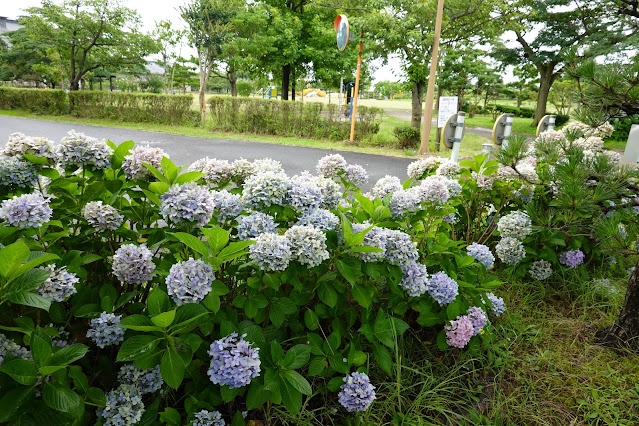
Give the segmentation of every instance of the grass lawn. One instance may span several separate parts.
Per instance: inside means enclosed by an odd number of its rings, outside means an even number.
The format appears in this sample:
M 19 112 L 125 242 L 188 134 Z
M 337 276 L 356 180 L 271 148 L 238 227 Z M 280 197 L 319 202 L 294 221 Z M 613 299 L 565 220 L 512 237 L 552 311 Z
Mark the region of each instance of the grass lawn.
M 514 117 L 513 130 L 516 133 L 521 133 L 535 135 L 536 131 L 536 127 L 530 127 L 533 120 L 532 118 L 526 118 Z M 476 115 L 472 118 L 466 117 L 466 124 L 470 127 L 483 127 L 492 129 L 495 121 L 492 115 Z

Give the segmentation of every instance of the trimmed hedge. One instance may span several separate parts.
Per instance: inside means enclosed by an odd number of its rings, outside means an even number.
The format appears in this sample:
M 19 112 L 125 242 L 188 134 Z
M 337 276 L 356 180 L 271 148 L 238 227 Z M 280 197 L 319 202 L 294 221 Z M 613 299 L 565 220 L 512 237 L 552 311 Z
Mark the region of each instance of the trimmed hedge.
M 221 130 L 242 133 L 251 133 L 271 135 L 319 138 L 328 138 L 336 140 L 348 139 L 350 133 L 350 121 L 339 121 L 339 115 L 338 106 L 333 104 L 328 105 L 311 102 L 287 102 L 278 100 L 220 97 L 214 96 L 209 101 L 213 126 Z M 378 108 L 363 107 L 359 106 L 356 127 L 356 137 L 360 140 L 378 132 L 382 110 Z
M 72 114 L 76 117 L 113 119 L 125 121 L 162 123 L 169 124 L 183 124 L 195 121 L 198 114 L 191 110 L 193 100 L 192 95 L 166 95 L 147 93 L 129 93 L 94 91 L 73 91 L 68 93 Z
M 10 87 L 0 87 L 0 109 L 20 109 L 41 114 L 61 115 L 68 114 L 69 109 L 66 94 L 63 90 L 55 89 L 16 88 Z

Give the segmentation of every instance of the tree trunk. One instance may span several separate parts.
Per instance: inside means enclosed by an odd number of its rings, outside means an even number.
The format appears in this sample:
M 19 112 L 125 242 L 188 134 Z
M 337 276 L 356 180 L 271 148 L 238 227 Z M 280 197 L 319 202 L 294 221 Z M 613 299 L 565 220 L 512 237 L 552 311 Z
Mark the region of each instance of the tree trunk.
M 198 51 L 199 73 L 199 80 L 200 85 L 199 90 L 199 99 L 201 119 L 203 125 L 206 121 L 206 105 L 205 92 L 210 68 L 209 63 L 209 59 L 204 57 L 204 53 L 200 50 Z
M 612 326 L 599 330 L 596 334 L 596 339 L 600 344 L 613 347 L 624 348 L 639 348 L 639 262 L 629 280 L 624 304 L 620 313 L 615 322 Z
M 285 65 L 282 69 L 282 86 L 281 91 L 282 89 L 281 99 L 284 100 L 288 100 L 288 96 L 290 79 L 291 69 L 291 65 Z
M 425 82 L 423 81 L 413 82 L 412 93 L 412 105 L 411 126 L 419 129 L 421 128 L 422 108 L 423 91 L 425 86 Z
M 236 71 L 234 67 L 229 67 L 227 74 L 228 80 L 230 85 L 231 95 L 232 97 L 236 97 L 238 96 L 237 91 L 237 84 Z
M 546 113 L 547 104 L 550 90 L 555 80 L 559 77 L 560 73 L 553 73 L 555 66 L 554 62 L 549 64 L 537 66 L 540 76 L 540 83 L 534 120 L 532 127 L 536 127 L 539 123 Z
M 521 106 L 523 102 L 523 86 L 521 86 L 519 90 L 519 96 L 517 96 L 517 108 L 521 108 Z

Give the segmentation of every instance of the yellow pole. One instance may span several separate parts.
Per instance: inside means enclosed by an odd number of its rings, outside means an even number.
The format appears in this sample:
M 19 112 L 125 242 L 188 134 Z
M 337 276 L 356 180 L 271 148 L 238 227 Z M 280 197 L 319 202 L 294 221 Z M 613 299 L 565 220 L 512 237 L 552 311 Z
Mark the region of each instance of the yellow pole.
M 354 96 L 352 100 L 353 104 L 353 111 L 351 119 L 351 123 L 350 142 L 354 142 L 354 137 L 356 118 L 357 105 L 359 84 L 360 80 L 361 66 L 362 62 L 363 40 L 363 30 L 362 28 L 360 35 L 359 51 L 357 68 L 356 75 L 356 79 L 354 92 Z
M 438 56 L 441 29 L 443 14 L 444 0 L 438 0 L 438 4 L 433 45 L 432 52 L 432 56 L 430 68 L 430 75 L 428 83 L 427 94 L 425 104 L 423 121 L 422 125 L 421 144 L 418 153 L 423 155 L 429 151 L 429 140 L 433 111 L 434 93 Z

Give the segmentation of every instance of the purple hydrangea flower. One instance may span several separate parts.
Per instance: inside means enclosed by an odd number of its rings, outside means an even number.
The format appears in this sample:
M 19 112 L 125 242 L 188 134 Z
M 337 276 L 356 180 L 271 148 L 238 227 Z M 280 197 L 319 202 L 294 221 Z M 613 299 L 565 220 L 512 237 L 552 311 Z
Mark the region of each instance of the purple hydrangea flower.
M 113 149 L 104 142 L 99 140 L 71 130 L 66 137 L 63 138 L 57 148 L 57 162 L 60 167 L 65 168 L 72 166 L 83 167 L 91 166 L 97 169 L 107 169 L 111 164 L 111 158 L 113 154 Z
M 39 193 L 30 193 L 4 200 L 0 206 L 0 219 L 4 219 L 8 225 L 23 229 L 32 227 L 36 228 L 44 224 L 49 221 L 52 215 L 53 211 L 49 206 L 49 199 L 44 197 Z
M 109 231 L 113 231 L 120 227 L 124 219 L 123 215 L 119 214 L 115 208 L 109 205 L 105 205 L 102 201 L 94 201 L 86 204 L 82 211 L 82 213 L 88 224 L 100 232 Z
M 367 410 L 374 400 L 376 396 L 375 393 L 375 387 L 371 384 L 368 376 L 363 373 L 354 372 L 344 377 L 344 384 L 339 388 L 341 389 L 338 395 L 338 399 L 341 405 L 345 407 L 350 412 L 358 412 Z
M 467 316 L 459 316 L 456 320 L 452 320 L 449 325 L 445 325 L 446 334 L 447 338 L 446 342 L 451 346 L 459 348 L 462 348 L 466 346 L 474 334 L 474 328 L 471 319 Z
M 231 164 L 226 160 L 211 159 L 208 157 L 198 160 L 191 165 L 189 170 L 205 173 L 204 180 L 210 185 L 222 185 L 229 182 L 232 176 L 232 171 Z
M 225 422 L 222 417 L 221 413 L 217 411 L 210 412 L 206 410 L 202 410 L 195 414 L 195 418 L 192 422 L 192 426 L 225 426 Z
M 490 269 L 493 267 L 495 260 L 494 256 L 486 245 L 479 244 L 475 242 L 465 248 L 469 256 L 473 257 L 476 260 L 484 265 L 486 269 Z
M 256 238 L 256 243 L 249 247 L 249 258 L 253 261 L 263 270 L 272 271 L 281 271 L 287 268 L 292 256 L 292 254 L 289 240 L 286 237 L 272 233 L 263 233 Z
M 469 307 L 468 311 L 466 316 L 471 322 L 473 326 L 473 335 L 477 335 L 483 327 L 485 327 L 488 321 L 487 315 L 483 309 L 479 307 Z
M 414 190 L 420 202 L 429 202 L 437 204 L 444 204 L 450 197 L 450 191 L 446 181 L 439 176 L 428 176 L 423 180 L 419 186 L 414 187 Z
M 119 326 L 120 321 L 122 316 L 104 312 L 97 318 L 95 318 L 90 321 L 91 326 L 87 332 L 86 337 L 93 340 L 95 344 L 101 348 L 112 345 L 121 343 L 124 338 L 125 329 Z
M 418 210 L 420 199 L 418 195 L 414 190 L 414 187 L 409 190 L 400 190 L 392 192 L 389 205 L 391 212 L 391 216 L 395 218 L 403 216 L 408 213 L 412 213 Z
M 208 372 L 210 379 L 214 384 L 227 385 L 232 389 L 242 387 L 248 385 L 254 377 L 258 377 L 261 370 L 261 362 L 259 356 L 259 348 L 253 348 L 251 343 L 244 340 L 245 334 L 239 337 L 237 333 L 233 333 L 221 339 L 214 341 L 210 346 L 208 353 L 212 358 Z
M 327 209 L 333 209 L 337 207 L 342 199 L 343 195 L 341 188 L 341 186 L 334 181 L 330 179 L 319 176 L 314 176 L 313 181 L 321 191 L 322 196 L 321 201 L 320 207 Z
M 54 302 L 61 302 L 78 291 L 75 286 L 79 281 L 78 275 L 68 272 L 64 267 L 56 269 L 54 264 L 38 268 L 50 274 L 49 276 L 43 284 L 42 284 L 36 289 L 36 293 Z
M 307 172 L 304 172 L 300 175 L 296 175 L 291 179 L 292 185 L 290 192 L 290 204 L 297 212 L 304 212 L 318 208 L 322 203 L 322 190 L 316 183 L 316 179 Z
M 385 229 L 375 226 L 366 233 L 363 242 L 359 245 L 364 246 L 369 246 L 381 249 L 383 251 L 377 252 L 350 252 L 351 255 L 360 259 L 365 262 L 375 262 L 384 259 L 386 247 L 386 238 Z M 352 226 L 354 234 L 362 232 L 371 226 L 369 223 L 354 223 Z
M 121 367 L 118 376 L 118 380 L 121 384 L 132 385 L 138 387 L 142 394 L 153 393 L 161 389 L 164 382 L 163 378 L 162 378 L 159 365 L 154 368 L 143 370 L 139 369 L 132 364 L 128 364 Z
M 277 225 L 271 216 L 260 212 L 253 212 L 247 216 L 238 216 L 236 219 L 238 223 L 237 230 L 239 240 L 251 240 L 256 238 L 263 233 L 277 233 Z
M 37 167 L 34 164 L 18 157 L 0 156 L 0 186 L 11 188 L 32 188 L 38 181 Z
M 486 293 L 486 296 L 490 302 L 493 313 L 497 316 L 499 316 L 504 313 L 506 309 L 505 304 L 503 298 L 501 298 L 497 296 L 492 293 Z
M 314 209 L 306 212 L 299 217 L 296 225 L 312 226 L 324 231 L 335 231 L 339 229 L 340 225 L 340 219 L 328 209 Z
M 164 150 L 158 147 L 152 147 L 148 145 L 134 147 L 129 155 L 125 156 L 122 164 L 122 168 L 125 174 L 128 179 L 145 179 L 154 175 L 151 172 L 143 163 L 147 163 L 157 169 L 161 169 L 161 161 L 163 157 L 169 157 Z
M 236 194 L 233 194 L 225 190 L 219 191 L 211 191 L 214 200 L 215 210 L 217 214 L 217 220 L 222 223 L 235 218 L 242 213 L 244 207 L 240 196 Z
M 197 303 L 204 299 L 207 294 L 211 291 L 211 287 L 214 277 L 212 267 L 199 259 L 190 258 L 186 261 L 177 263 L 172 266 L 166 279 L 167 291 L 177 305 L 182 305 L 188 303 Z
M 432 275 L 427 285 L 427 292 L 437 301 L 439 305 L 445 305 L 450 303 L 458 296 L 458 283 L 444 272 L 440 271 Z
M 395 176 L 386 175 L 385 177 L 379 179 L 376 183 L 372 189 L 372 193 L 376 198 L 383 199 L 387 195 L 392 192 L 402 190 L 403 188 L 400 179 Z
M 33 155 L 37 157 L 41 157 L 49 159 L 53 159 L 55 156 L 55 149 L 52 141 L 46 138 L 40 137 L 30 137 L 20 133 L 14 133 L 9 136 L 8 141 L 2 153 L 2 155 L 13 157 L 16 156 L 20 157 L 25 154 Z
M 168 191 L 160 196 L 160 212 L 164 219 L 172 222 L 177 225 L 184 225 L 195 222 L 199 226 L 205 226 L 211 220 L 215 207 L 215 200 L 213 194 L 204 186 L 200 186 L 193 182 L 189 182 L 181 185 L 174 185 L 170 187 Z
M 152 279 L 152 274 L 155 269 L 155 265 L 152 260 L 153 256 L 152 252 L 144 245 L 137 246 L 133 244 L 125 244 L 116 250 L 113 259 L 112 272 L 120 281 L 129 284 L 141 284 Z
M 329 253 L 326 244 L 326 235 L 320 230 L 315 227 L 294 225 L 285 232 L 285 237 L 289 242 L 292 259 L 310 267 L 314 267 L 320 264 L 325 260 L 329 258 Z
M 413 242 L 410 236 L 402 231 L 386 229 L 384 230 L 385 246 L 385 257 L 388 262 L 394 265 L 401 266 L 416 262 L 419 256 L 417 249 L 417 243 Z
M 575 268 L 580 265 L 584 262 L 585 256 L 583 252 L 579 250 L 573 250 L 565 252 L 560 255 L 559 260 L 561 264 L 570 268 Z
M 331 155 L 327 155 L 321 158 L 318 162 L 316 167 L 318 174 L 327 177 L 332 178 L 337 177 L 340 173 L 344 172 L 347 166 L 347 163 L 343 157 L 339 154 L 333 154 Z
M 426 266 L 420 263 L 411 263 L 402 267 L 403 276 L 399 285 L 404 289 L 409 296 L 414 297 L 418 297 L 427 292 L 429 283 L 428 274 Z
M 114 426 L 133 425 L 138 423 L 141 419 L 145 407 L 142 398 L 142 394 L 140 390 L 137 386 L 129 384 L 122 384 L 117 388 L 107 393 L 106 398 L 106 404 L 105 408 L 99 408 L 97 411 L 98 416 L 103 418 L 103 426 Z
M 251 176 L 245 181 L 242 196 L 242 200 L 247 207 L 258 210 L 269 207 L 273 205 L 284 205 L 288 202 L 288 198 L 291 187 L 291 180 L 284 172 L 264 171 Z
M 361 166 L 357 164 L 352 165 L 348 165 L 345 170 L 344 179 L 349 182 L 357 186 L 361 186 L 369 182 L 369 175 L 367 171 Z

